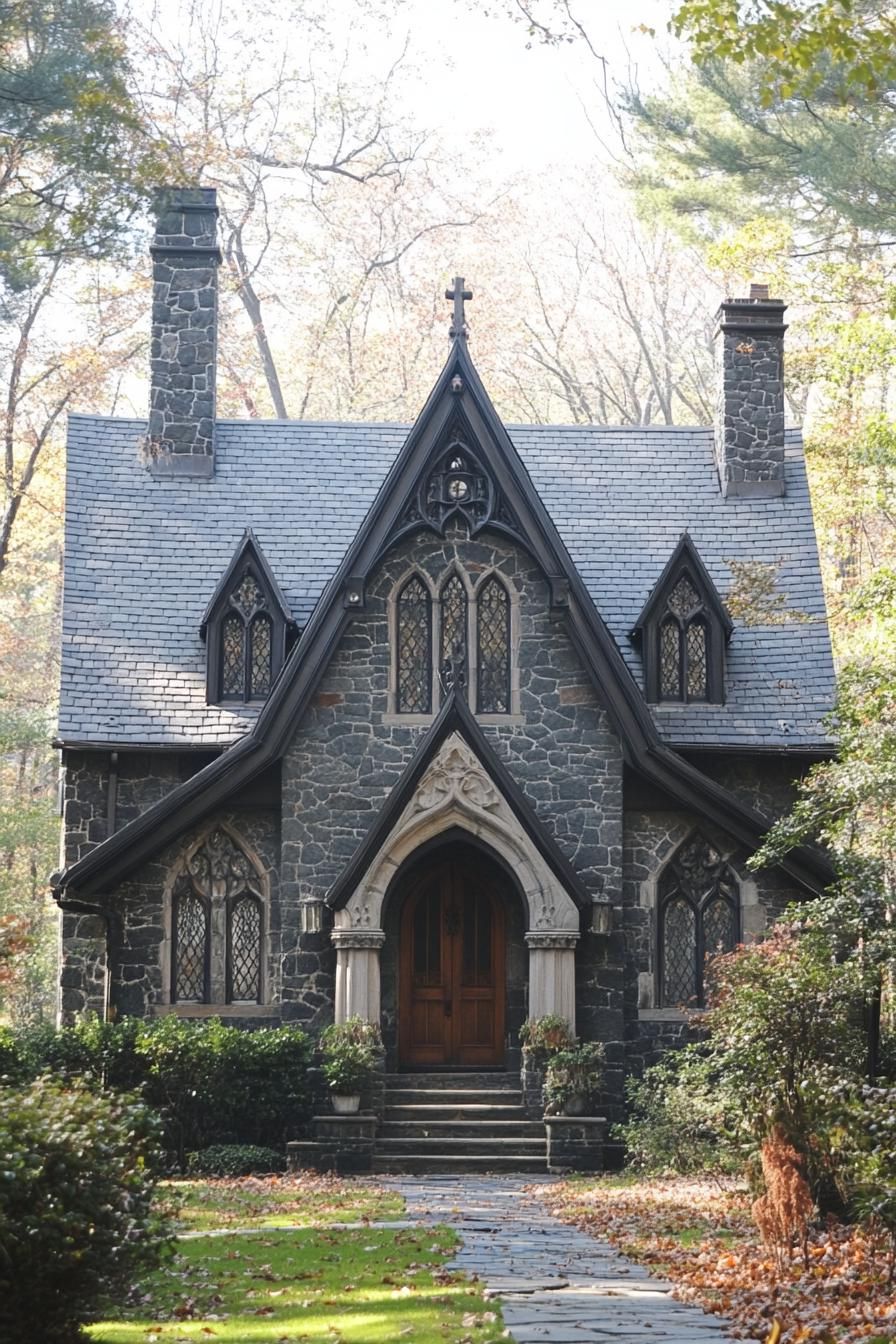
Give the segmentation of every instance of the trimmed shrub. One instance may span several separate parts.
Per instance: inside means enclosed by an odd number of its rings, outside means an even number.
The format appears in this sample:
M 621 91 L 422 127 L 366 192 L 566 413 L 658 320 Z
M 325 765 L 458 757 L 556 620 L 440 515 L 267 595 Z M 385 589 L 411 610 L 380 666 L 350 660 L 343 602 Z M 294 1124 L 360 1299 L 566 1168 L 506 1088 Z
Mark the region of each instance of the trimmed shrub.
M 284 1153 L 271 1148 L 255 1145 L 240 1144 L 228 1145 L 222 1144 L 208 1147 L 198 1152 L 190 1152 L 187 1161 L 188 1175 L 204 1176 L 237 1177 L 278 1173 L 285 1170 L 286 1162 Z
M 46 1076 L 22 1089 L 0 1088 L 0 1336 L 6 1344 L 68 1344 L 79 1337 L 80 1325 L 96 1318 L 108 1300 L 123 1296 L 135 1275 L 157 1265 L 167 1242 L 164 1226 L 150 1210 L 158 1157 L 157 1125 L 148 1108 L 132 1099 L 107 1094 L 93 1095 L 80 1082 L 66 1087 Z
M 0 1060 L 9 1059 L 11 1078 L 33 1078 L 46 1071 L 58 1077 L 88 1079 L 102 1088 L 137 1091 L 162 1117 L 164 1147 L 183 1170 L 188 1152 L 219 1144 L 246 1143 L 271 1147 L 282 1144 L 301 1126 L 311 1108 L 307 1076 L 312 1046 L 305 1032 L 290 1026 L 246 1030 L 223 1024 L 219 1018 L 191 1022 L 172 1015 L 148 1021 L 130 1018 L 112 1024 L 93 1018 L 61 1031 L 44 1026 L 15 1033 L 7 1045 L 0 1037 Z

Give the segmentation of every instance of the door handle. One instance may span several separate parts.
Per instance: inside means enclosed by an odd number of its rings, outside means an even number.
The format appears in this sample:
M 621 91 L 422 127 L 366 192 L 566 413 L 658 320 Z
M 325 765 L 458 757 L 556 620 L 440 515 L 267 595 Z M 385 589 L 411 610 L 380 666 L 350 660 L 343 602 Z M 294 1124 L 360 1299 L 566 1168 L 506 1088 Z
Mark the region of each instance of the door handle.
M 444 1001 L 444 1012 L 445 1016 L 450 1018 L 452 1015 L 452 1000 L 448 999 Z

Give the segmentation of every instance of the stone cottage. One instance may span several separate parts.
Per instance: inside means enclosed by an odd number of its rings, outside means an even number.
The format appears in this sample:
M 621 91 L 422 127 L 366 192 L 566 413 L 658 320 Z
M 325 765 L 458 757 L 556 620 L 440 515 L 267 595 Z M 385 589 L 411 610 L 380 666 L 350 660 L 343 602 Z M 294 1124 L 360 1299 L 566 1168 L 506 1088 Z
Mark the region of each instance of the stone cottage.
M 213 190 L 169 192 L 153 242 L 151 401 L 147 422 L 76 414 L 70 418 L 60 732 L 64 777 L 64 870 L 53 879 L 62 914 L 61 1013 L 217 1015 L 249 1025 L 294 1022 L 315 1028 L 356 1013 L 382 1025 L 390 1074 L 515 1071 L 524 1018 L 556 1012 L 608 1051 L 607 1106 L 619 1106 L 624 1072 L 682 1035 L 684 1007 L 703 1002 L 705 956 L 758 934 L 789 901 L 819 891 L 829 876 L 819 854 L 796 850 L 781 868 L 754 874 L 745 864 L 805 770 L 833 747 L 823 721 L 833 702 L 834 675 L 800 432 L 785 429 L 782 374 L 785 305 L 758 285 L 717 312 L 717 421 L 711 428 L 503 425 L 477 373 L 467 336 L 463 280 L 455 280 L 449 357 L 414 425 L 216 420 L 217 215 Z

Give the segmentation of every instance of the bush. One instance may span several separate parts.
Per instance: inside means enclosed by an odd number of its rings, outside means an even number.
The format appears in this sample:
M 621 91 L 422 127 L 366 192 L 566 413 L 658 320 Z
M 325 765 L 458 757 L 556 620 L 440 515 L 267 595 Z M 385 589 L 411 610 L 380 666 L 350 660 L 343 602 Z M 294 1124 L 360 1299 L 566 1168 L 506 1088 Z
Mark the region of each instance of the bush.
M 189 1175 L 204 1176 L 239 1177 L 256 1174 L 278 1173 L 285 1170 L 286 1160 L 283 1152 L 258 1145 L 222 1145 L 209 1146 L 198 1152 L 188 1154 L 187 1171 Z
M 18 1076 L 32 1078 L 45 1071 L 66 1078 L 82 1077 L 108 1089 L 140 1090 L 143 1098 L 163 1119 L 163 1144 L 183 1170 L 187 1152 L 218 1144 L 243 1143 L 273 1146 L 283 1143 L 303 1122 L 311 1107 L 307 1076 L 312 1044 L 302 1030 L 288 1026 L 247 1031 L 212 1019 L 191 1022 L 172 1015 L 147 1021 L 129 1017 L 115 1024 L 89 1018 L 68 1029 L 36 1028 L 15 1034 L 13 1046 L 7 1049 L 0 1038 L 0 1059 L 7 1053 Z
M 631 1115 L 624 1124 L 614 1127 L 614 1136 L 624 1141 L 628 1164 L 637 1170 L 650 1175 L 734 1174 L 742 1170 L 751 1145 L 739 1133 L 739 1114 L 736 1103 L 722 1085 L 718 1070 L 700 1047 L 688 1046 L 647 1069 L 642 1077 L 629 1079 L 625 1087 Z
M 6 1344 L 59 1344 L 78 1339 L 80 1325 L 96 1317 L 109 1299 L 123 1295 L 136 1274 L 157 1265 L 167 1241 L 163 1226 L 150 1210 L 158 1156 L 156 1123 L 147 1108 L 129 1098 L 91 1094 L 82 1083 L 65 1088 L 51 1078 L 42 1078 L 22 1089 L 0 1088 L 0 1336 Z

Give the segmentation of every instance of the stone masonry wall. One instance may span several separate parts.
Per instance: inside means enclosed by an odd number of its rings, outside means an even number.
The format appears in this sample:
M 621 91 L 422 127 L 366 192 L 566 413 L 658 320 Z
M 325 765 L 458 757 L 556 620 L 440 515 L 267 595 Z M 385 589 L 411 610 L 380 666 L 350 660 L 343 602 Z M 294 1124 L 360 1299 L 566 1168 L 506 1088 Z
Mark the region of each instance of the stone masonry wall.
M 723 493 L 735 495 L 783 493 L 784 471 L 783 302 L 730 299 L 723 303 L 718 314 L 717 355 L 717 417 L 716 448 Z
M 149 449 L 154 459 L 168 455 L 205 458 L 211 466 L 215 404 L 218 245 L 216 194 L 212 188 L 167 189 L 162 195 L 154 240 L 150 250 L 153 261 L 153 296 L 151 350 L 151 393 L 149 423 Z
M 486 534 L 470 543 L 455 534 L 442 543 L 427 534 L 409 539 L 393 551 L 368 585 L 367 604 L 341 643 L 283 763 L 283 901 L 322 900 L 367 831 L 426 730 L 388 714 L 391 649 L 388 634 L 388 598 L 415 565 L 439 580 L 460 557 L 468 573 L 475 577 L 494 567 L 518 598 L 520 715 L 484 728 L 500 755 L 592 895 L 621 900 L 622 772 L 620 747 L 559 619 L 550 615 L 548 587 L 525 554 L 503 539 Z M 582 1034 L 607 1040 L 621 1080 L 623 1042 L 621 941 L 609 947 L 588 931 L 583 933 L 577 952 L 578 1022 Z M 319 1005 L 322 987 L 329 994 L 335 956 L 326 969 L 321 963 L 316 935 L 302 935 L 294 964 L 284 961 L 283 1012 L 317 1026 L 333 1009 Z
M 805 892 L 778 870 L 750 871 L 746 865 L 747 854 L 722 832 L 683 810 L 627 806 L 624 818 L 624 870 L 625 998 L 627 1070 L 639 1072 L 666 1050 L 690 1039 L 686 1021 L 680 1011 L 655 1007 L 657 936 L 656 897 L 661 872 L 678 847 L 696 830 L 708 840 L 727 858 L 739 879 L 741 888 L 741 938 L 758 937 L 792 902 L 805 898 Z M 791 763 L 760 760 L 719 760 L 713 760 L 711 774 L 744 801 L 771 816 L 781 815 L 792 797 L 795 768 Z

